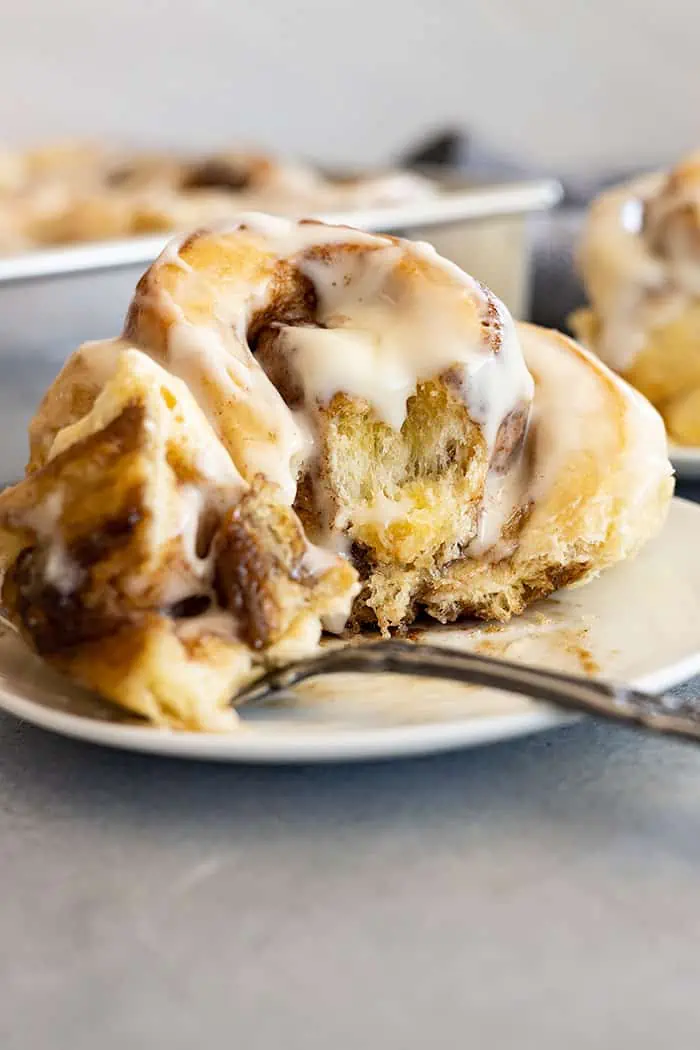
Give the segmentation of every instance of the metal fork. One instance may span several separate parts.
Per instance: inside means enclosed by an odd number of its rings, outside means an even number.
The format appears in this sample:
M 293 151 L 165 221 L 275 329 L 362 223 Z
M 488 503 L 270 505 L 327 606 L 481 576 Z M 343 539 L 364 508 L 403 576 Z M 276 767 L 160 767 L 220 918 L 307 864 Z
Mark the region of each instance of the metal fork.
M 642 729 L 700 741 L 700 700 L 683 698 L 668 694 L 652 695 L 621 684 L 522 665 L 496 658 L 435 646 L 396 640 L 386 640 L 334 649 L 268 672 L 238 694 L 233 701 L 236 708 L 264 705 L 281 693 L 315 676 L 344 672 L 375 674 L 379 672 L 442 679 L 498 689 L 549 703 L 568 712 L 584 713 Z

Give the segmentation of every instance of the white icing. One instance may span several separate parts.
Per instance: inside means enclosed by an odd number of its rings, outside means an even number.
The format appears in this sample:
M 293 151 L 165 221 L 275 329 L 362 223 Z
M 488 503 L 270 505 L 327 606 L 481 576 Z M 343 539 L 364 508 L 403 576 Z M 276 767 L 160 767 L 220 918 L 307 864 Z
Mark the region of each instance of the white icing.
M 64 496 L 63 491 L 59 488 L 51 489 L 44 499 L 35 505 L 26 512 L 26 522 L 28 527 L 35 532 L 40 539 L 50 538 L 57 534 L 63 508 Z
M 186 273 L 192 273 L 192 267 L 180 256 L 180 249 L 186 237 L 182 236 L 171 239 L 162 251 L 159 257 L 159 262 L 165 265 L 172 265 L 180 269 Z
M 342 244 L 351 244 L 372 246 L 393 245 L 392 239 L 383 235 L 368 233 L 351 227 L 313 222 L 299 222 L 282 217 L 255 211 L 242 211 L 238 215 L 235 223 L 225 222 L 212 229 L 212 235 L 220 234 L 223 238 L 238 231 L 247 232 L 263 240 L 265 245 L 257 244 L 266 249 L 272 258 L 287 258 L 319 245 Z
M 394 522 L 403 518 L 413 509 L 413 502 L 409 499 L 390 499 L 382 490 L 376 494 L 372 504 L 366 504 L 357 508 L 353 513 L 354 523 L 360 525 L 373 524 L 381 529 L 385 529 Z
M 236 449 L 236 466 L 249 481 L 259 474 L 279 486 L 284 499 L 291 505 L 296 492 L 296 477 L 298 466 L 308 447 L 307 436 L 298 425 L 278 392 L 247 349 L 233 334 L 182 321 L 170 327 L 168 339 L 169 368 L 184 379 L 219 436 L 224 439 L 222 428 L 224 424 L 219 408 L 212 402 L 211 391 L 217 390 L 217 401 L 248 402 L 253 406 L 258 422 Z
M 71 595 L 79 585 L 82 577 L 82 573 L 79 567 L 68 553 L 60 537 L 54 536 L 47 545 L 47 555 L 44 567 L 44 577 L 47 583 L 53 586 L 60 594 Z
M 303 272 L 311 278 L 319 296 L 318 319 L 323 327 L 283 327 L 289 351 L 294 353 L 296 371 L 304 383 L 307 402 L 326 404 L 339 391 L 368 402 L 381 420 L 398 431 L 406 418 L 406 403 L 420 381 L 434 377 L 456 364 L 477 372 L 486 359 L 479 344 L 479 336 L 465 327 L 463 317 L 454 309 L 455 289 L 451 289 L 453 302 L 447 296 L 416 293 L 412 285 L 401 289 L 394 277 L 403 252 L 393 244 L 385 250 L 366 256 L 342 256 L 332 265 L 317 261 L 301 263 Z M 444 297 L 445 303 L 433 301 Z
M 308 542 L 302 562 L 302 566 L 304 570 L 312 575 L 320 575 L 336 565 L 336 552 L 329 547 L 315 544 Z
M 476 360 L 467 373 L 466 400 L 472 419 L 481 424 L 488 448 L 492 450 L 501 423 L 519 405 L 527 406 L 531 403 L 534 389 L 533 382 L 523 358 L 521 346 L 513 320 L 505 308 L 499 303 L 502 327 L 501 344 L 498 354 Z
M 322 626 L 325 631 L 338 635 L 342 634 L 350 616 L 354 600 L 361 588 L 359 580 L 343 594 L 338 595 L 333 602 L 331 607 L 325 611 L 321 617 Z
M 503 540 L 503 531 L 513 513 L 528 502 L 529 494 L 530 473 L 524 447 L 515 457 L 509 469 L 504 476 L 491 471 L 487 477 L 479 515 L 476 535 L 469 545 L 467 551 L 469 557 L 476 558 L 488 557 L 491 561 L 498 561 L 510 555 L 517 545 L 517 531 L 512 539 Z
M 66 595 L 70 595 L 80 583 L 81 571 L 68 554 L 60 528 L 60 520 L 63 509 L 64 495 L 60 488 L 55 488 L 49 492 L 45 499 L 31 508 L 26 517 L 27 525 L 34 530 L 37 536 L 46 546 L 46 557 L 43 570 L 46 581 L 60 593 Z

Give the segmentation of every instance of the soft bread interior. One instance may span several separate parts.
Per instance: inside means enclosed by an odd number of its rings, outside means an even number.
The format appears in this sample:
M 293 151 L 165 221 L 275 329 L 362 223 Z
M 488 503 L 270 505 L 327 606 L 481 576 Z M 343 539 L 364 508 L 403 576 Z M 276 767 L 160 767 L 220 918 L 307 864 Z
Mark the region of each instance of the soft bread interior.
M 356 618 L 377 620 L 383 627 L 396 626 L 412 618 L 413 587 L 405 586 L 410 577 L 416 583 L 438 571 L 474 537 L 488 463 L 486 446 L 479 427 L 470 420 L 463 402 L 453 396 L 443 381 L 422 384 L 408 402 L 406 418 L 399 432 L 377 419 L 369 406 L 339 394 L 322 413 L 320 464 L 313 476 L 302 480 L 296 506 L 310 536 L 320 539 L 329 522 L 344 529 L 346 551 L 364 576 L 365 586 L 355 609 Z

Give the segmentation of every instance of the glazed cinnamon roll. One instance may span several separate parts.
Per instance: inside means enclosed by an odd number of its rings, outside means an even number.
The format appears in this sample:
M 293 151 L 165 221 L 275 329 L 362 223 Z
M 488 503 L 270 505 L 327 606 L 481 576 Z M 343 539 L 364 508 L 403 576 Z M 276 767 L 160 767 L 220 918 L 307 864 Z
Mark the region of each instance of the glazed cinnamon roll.
M 25 480 L 0 496 L 0 545 L 5 572 L 2 602 L 26 638 L 51 664 L 155 722 L 199 728 L 230 724 L 228 701 L 237 688 L 267 665 L 313 649 L 322 631 L 374 623 L 384 632 L 407 625 L 422 611 L 443 622 L 467 615 L 504 620 L 562 585 L 580 583 L 635 551 L 662 523 L 672 486 L 662 422 L 651 407 L 593 357 L 562 336 L 526 325 L 516 327 L 504 306 L 486 289 L 425 245 L 334 226 L 250 214 L 229 230 L 204 230 L 170 246 L 139 282 L 121 339 L 81 346 L 49 390 L 30 428 L 31 457 Z
M 668 174 L 652 175 L 608 192 L 592 206 L 580 251 L 580 266 L 591 306 L 574 314 L 571 322 L 578 336 L 652 401 L 663 415 L 670 437 L 679 444 L 700 445 L 700 152 L 688 158 Z

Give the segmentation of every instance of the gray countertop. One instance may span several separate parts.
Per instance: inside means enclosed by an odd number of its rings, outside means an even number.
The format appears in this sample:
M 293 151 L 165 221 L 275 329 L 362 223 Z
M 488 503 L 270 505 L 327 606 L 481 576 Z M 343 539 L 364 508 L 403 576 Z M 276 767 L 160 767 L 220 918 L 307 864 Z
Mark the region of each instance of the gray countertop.
M 700 753 L 695 748 L 585 723 L 521 741 L 437 758 L 381 764 L 316 768 L 235 768 L 135 756 L 79 745 L 0 717 L 0 932 L 0 1045 L 6 1050 L 106 1050 L 197 1047 L 304 1048 L 464 1046 L 553 1049 L 695 1047 L 700 1028 L 698 871 L 700 867 Z
M 0 1047 L 4 1050 L 148 1050 L 230 1046 L 247 1050 L 446 1047 L 509 1048 L 547 1050 L 695 1048 L 700 1030 L 700 750 L 588 722 L 511 743 L 431 759 L 323 768 L 259 768 L 207 765 L 117 753 L 60 739 L 0 715 Z M 16 366 L 0 385 L 3 426 L 2 473 L 7 480 L 22 464 L 25 416 L 48 377 Z

